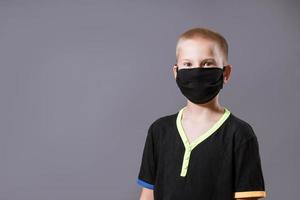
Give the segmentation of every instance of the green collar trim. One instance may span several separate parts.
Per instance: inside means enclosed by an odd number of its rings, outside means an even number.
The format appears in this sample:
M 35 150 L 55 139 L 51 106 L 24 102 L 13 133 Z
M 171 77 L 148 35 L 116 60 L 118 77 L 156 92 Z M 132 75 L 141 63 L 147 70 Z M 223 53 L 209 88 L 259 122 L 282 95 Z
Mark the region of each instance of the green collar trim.
M 224 113 L 222 116 L 211 128 L 201 135 L 191 143 L 190 144 L 185 133 L 181 122 L 183 110 L 187 107 L 184 107 L 179 111 L 176 122 L 177 128 L 181 137 L 182 140 L 186 148 L 190 146 L 191 150 L 193 149 L 199 144 L 212 134 L 223 124 L 230 114 L 230 112 L 226 107 Z
M 185 147 L 185 152 L 182 166 L 181 175 L 181 176 L 185 176 L 187 171 L 189 161 L 191 152 L 194 148 L 215 132 L 225 121 L 229 116 L 231 112 L 226 108 L 224 107 L 225 112 L 224 113 L 220 119 L 208 130 L 197 138 L 192 142 L 190 143 L 188 140 L 183 128 L 182 123 L 181 124 L 183 110 L 187 107 L 186 106 L 182 108 L 181 108 L 177 115 L 176 124 L 178 131 L 183 142 Z

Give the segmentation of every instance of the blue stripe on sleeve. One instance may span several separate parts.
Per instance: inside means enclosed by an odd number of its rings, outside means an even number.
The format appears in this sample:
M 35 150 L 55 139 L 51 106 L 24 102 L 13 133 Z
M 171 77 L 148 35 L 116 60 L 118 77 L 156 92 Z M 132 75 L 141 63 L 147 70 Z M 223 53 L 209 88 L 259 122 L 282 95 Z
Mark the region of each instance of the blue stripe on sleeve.
M 154 189 L 154 185 L 148 183 L 140 179 L 137 180 L 137 184 L 138 184 L 149 189 Z

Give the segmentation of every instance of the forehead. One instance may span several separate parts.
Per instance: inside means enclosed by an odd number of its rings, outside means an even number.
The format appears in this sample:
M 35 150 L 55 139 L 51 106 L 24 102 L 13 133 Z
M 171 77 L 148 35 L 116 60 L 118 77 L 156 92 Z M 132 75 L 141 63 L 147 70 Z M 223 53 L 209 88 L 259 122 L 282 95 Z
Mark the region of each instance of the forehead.
M 189 39 L 181 41 L 178 48 L 178 59 L 199 59 L 212 58 L 212 57 L 217 59 L 221 56 L 220 51 L 216 42 L 214 41 L 202 38 L 199 38 L 195 39 Z

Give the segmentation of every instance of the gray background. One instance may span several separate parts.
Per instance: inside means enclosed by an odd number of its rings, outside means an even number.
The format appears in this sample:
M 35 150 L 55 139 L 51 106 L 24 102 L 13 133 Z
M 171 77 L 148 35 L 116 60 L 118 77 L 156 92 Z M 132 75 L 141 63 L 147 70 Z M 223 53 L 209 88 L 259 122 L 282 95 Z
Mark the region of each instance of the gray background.
M 0 5 L 0 118 L 0 200 L 87 200 L 106 199 L 113 200 L 138 199 L 140 188 L 136 183 L 147 129 L 151 122 L 159 117 L 177 112 L 186 102 L 176 85 L 172 72 L 172 65 L 175 61 L 175 47 L 177 38 L 183 31 L 196 26 L 204 26 L 220 32 L 226 37 L 230 45 L 229 54 L 229 61 L 233 66 L 231 79 L 221 92 L 220 103 L 241 118 L 249 122 L 253 127 L 258 137 L 268 199 L 277 200 L 299 198 L 299 145 L 300 139 L 299 104 L 300 48 L 299 39 L 300 21 L 299 12 L 300 4 L 296 1 L 212 1 L 111 1 L 10 1 L 1 0 Z

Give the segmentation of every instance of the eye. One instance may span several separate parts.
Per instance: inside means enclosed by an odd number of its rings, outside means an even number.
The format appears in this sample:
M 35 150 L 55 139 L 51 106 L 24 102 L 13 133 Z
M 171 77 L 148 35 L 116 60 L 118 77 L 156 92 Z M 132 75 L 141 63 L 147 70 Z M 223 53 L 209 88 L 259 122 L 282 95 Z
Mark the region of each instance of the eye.
M 210 61 L 205 61 L 203 66 L 209 66 L 210 67 L 215 66 L 215 63 Z
M 205 61 L 204 66 L 207 65 L 209 66 L 213 64 L 212 62 L 206 62 Z
M 186 66 L 190 67 L 191 65 L 191 63 L 189 62 L 184 62 L 183 65 Z

